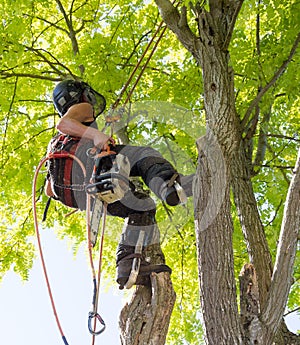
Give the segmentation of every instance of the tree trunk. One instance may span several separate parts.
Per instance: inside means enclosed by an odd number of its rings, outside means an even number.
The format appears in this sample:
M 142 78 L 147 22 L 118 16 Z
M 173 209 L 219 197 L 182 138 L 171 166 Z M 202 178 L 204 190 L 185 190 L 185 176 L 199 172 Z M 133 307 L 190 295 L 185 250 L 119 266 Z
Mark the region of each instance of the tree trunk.
M 207 127 L 207 135 L 198 141 L 199 157 L 194 189 L 195 221 L 196 226 L 201 300 L 207 345 L 224 344 L 244 344 L 271 345 L 280 326 L 289 291 L 295 252 L 295 234 L 299 229 L 299 166 L 287 203 L 287 213 L 294 220 L 288 223 L 285 218 L 282 229 L 281 244 L 277 259 L 278 267 L 272 276 L 272 264 L 271 257 L 259 215 L 243 146 L 241 124 L 235 108 L 235 101 L 233 72 L 230 68 L 228 48 L 235 22 L 243 1 L 221 1 L 209 0 L 209 11 L 197 4 L 192 8 L 198 24 L 198 37 L 190 30 L 187 20 L 187 10 L 183 7 L 181 13 L 167 0 L 156 0 L 164 21 L 195 58 L 203 72 L 204 99 Z M 233 267 L 232 236 L 233 228 L 231 216 L 230 189 L 232 184 L 233 192 L 252 265 L 246 267 L 241 278 L 241 304 L 242 318 L 239 318 L 236 304 L 234 271 Z M 287 336 L 286 327 L 282 323 L 281 332 L 276 340 L 277 344 L 296 344 L 297 337 Z M 277 307 L 276 296 L 282 296 Z M 281 273 L 286 279 L 279 279 Z
M 199 159 L 194 190 L 195 206 L 195 221 L 196 227 L 199 273 L 202 311 L 204 320 L 206 343 L 210 345 L 221 344 L 227 345 L 241 344 L 241 331 L 238 314 L 233 264 L 232 239 L 233 226 L 230 214 L 229 180 L 222 180 L 221 178 L 224 167 L 222 159 L 212 152 L 218 152 L 214 138 L 207 136 L 198 141 L 199 151 Z
M 183 44 L 193 55 L 202 69 L 204 88 L 204 99 L 207 127 L 207 135 L 198 141 L 199 158 L 195 181 L 194 196 L 195 218 L 196 229 L 201 300 L 205 329 L 206 343 L 210 345 L 221 344 L 242 344 L 242 332 L 238 312 L 234 274 L 232 241 L 233 225 L 231 215 L 230 188 L 230 168 L 233 154 L 240 142 L 239 122 L 235 107 L 235 102 L 233 82 L 233 74 L 228 64 L 229 56 L 224 38 L 230 36 L 229 32 L 223 31 L 225 22 L 230 23 L 234 22 L 234 17 L 225 17 L 228 12 L 237 13 L 238 9 L 231 11 L 230 6 L 225 6 L 224 2 L 211 6 L 215 10 L 210 13 L 201 8 L 197 8 L 198 38 L 189 30 L 186 17 L 186 11 L 182 10 L 181 14 L 167 1 L 156 1 L 166 22 Z

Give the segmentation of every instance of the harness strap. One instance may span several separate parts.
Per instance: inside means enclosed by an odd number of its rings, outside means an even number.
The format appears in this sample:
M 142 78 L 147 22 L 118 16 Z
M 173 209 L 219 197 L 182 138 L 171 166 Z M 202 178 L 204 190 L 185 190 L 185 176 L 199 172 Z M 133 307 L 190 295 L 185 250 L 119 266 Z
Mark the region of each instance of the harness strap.
M 63 182 L 67 185 L 71 185 L 72 175 L 72 168 L 74 161 L 71 159 L 67 159 L 65 160 L 64 179 L 65 181 Z M 66 204 L 70 205 L 73 203 L 72 198 L 72 190 L 70 189 L 66 189 L 65 192 L 65 200 Z M 70 152 L 70 154 L 74 155 L 76 150 L 76 145 L 72 145 L 72 146 L 69 152 Z
M 46 221 L 46 219 L 48 211 L 51 201 L 51 197 L 49 197 L 46 204 L 43 214 L 42 222 Z

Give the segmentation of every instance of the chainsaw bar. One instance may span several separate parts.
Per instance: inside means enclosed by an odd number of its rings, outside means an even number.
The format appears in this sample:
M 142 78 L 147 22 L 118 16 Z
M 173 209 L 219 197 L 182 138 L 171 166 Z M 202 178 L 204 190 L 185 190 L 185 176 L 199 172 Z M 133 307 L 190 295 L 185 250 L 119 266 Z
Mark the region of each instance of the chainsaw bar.
M 103 202 L 97 197 L 95 197 L 94 200 L 92 211 L 90 227 L 90 240 L 93 247 L 96 245 L 98 235 L 99 231 L 99 227 L 101 219 L 103 212 Z

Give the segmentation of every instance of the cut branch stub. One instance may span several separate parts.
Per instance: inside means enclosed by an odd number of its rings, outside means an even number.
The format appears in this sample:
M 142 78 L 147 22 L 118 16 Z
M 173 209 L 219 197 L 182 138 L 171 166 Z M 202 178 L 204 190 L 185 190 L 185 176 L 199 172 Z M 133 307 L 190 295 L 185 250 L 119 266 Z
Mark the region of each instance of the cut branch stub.
M 172 284 L 169 273 L 165 272 L 159 273 L 151 273 L 151 287 L 139 286 L 134 293 L 130 302 L 125 305 L 121 312 L 120 317 L 119 324 L 121 331 L 121 345 L 161 345 L 165 344 L 166 337 L 168 330 L 169 323 L 176 297 Z

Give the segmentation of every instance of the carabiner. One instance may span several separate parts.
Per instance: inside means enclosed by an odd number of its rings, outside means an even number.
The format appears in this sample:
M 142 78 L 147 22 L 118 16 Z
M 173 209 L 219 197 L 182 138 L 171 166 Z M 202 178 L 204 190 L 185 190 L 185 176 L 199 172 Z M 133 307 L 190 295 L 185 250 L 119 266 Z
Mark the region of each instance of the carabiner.
M 103 319 L 101 317 L 98 313 L 93 312 L 89 312 L 88 322 L 88 326 L 89 332 L 93 335 L 98 335 L 102 333 L 105 330 L 106 326 Z M 98 331 L 94 330 L 93 329 L 92 325 L 92 321 L 95 317 L 97 322 L 97 319 L 103 327 Z

